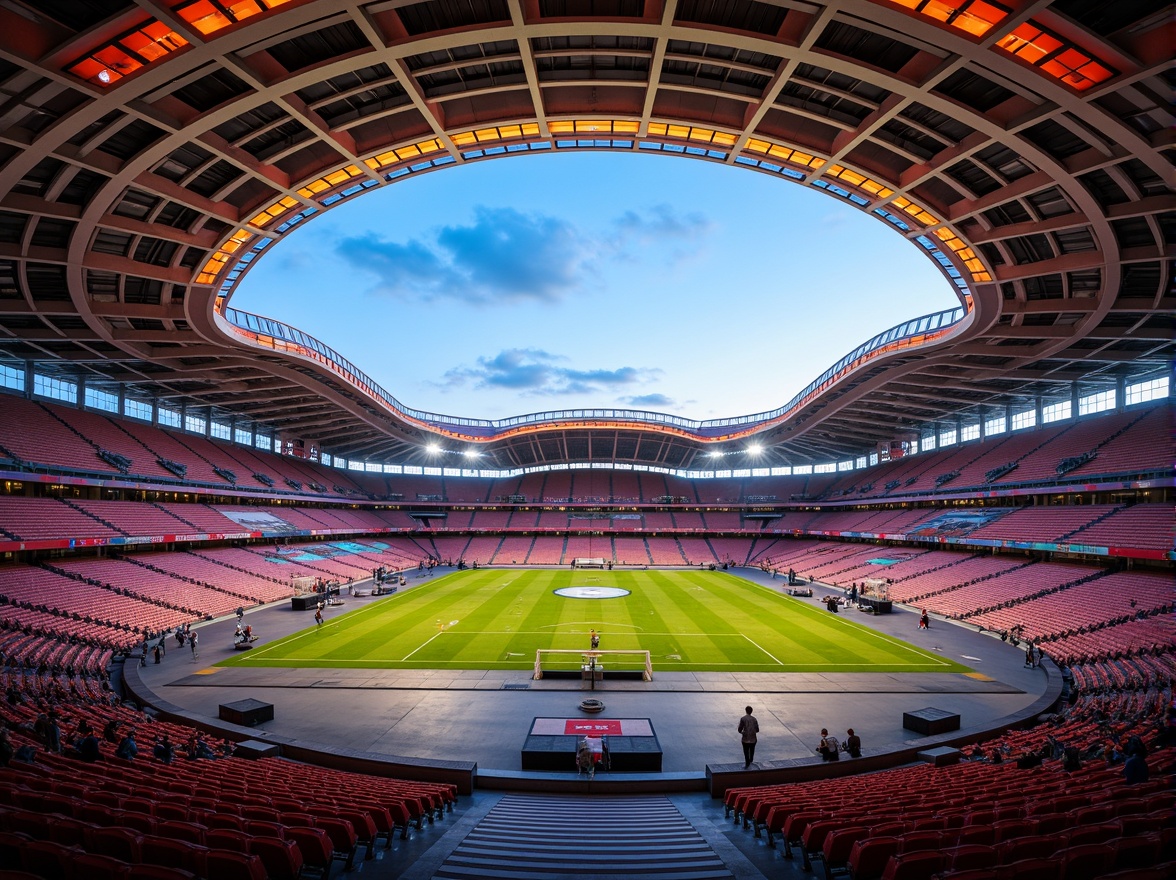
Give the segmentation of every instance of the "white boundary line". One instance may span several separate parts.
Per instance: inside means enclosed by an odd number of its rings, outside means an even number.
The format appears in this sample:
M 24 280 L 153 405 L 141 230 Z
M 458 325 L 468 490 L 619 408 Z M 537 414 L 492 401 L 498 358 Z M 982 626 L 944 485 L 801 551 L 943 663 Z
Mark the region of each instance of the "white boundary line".
M 438 632 L 424 642 L 398 662 L 406 662 L 409 658 L 422 649 L 434 640 L 443 634 L 444 630 Z
M 941 660 L 930 653 L 908 644 L 893 636 L 889 636 L 848 620 L 839 617 L 829 622 L 845 627 L 849 627 L 880 640 L 884 640 L 909 653 L 913 653 L 942 666 L 952 665 L 947 661 Z M 778 593 L 770 587 L 751 581 L 745 582 L 766 591 L 770 594 L 782 598 L 791 599 L 795 598 Z M 801 603 L 803 607 L 808 608 L 808 606 Z
M 785 664 L 753 640 L 744 635 L 745 640 L 747 641 L 767 656 L 771 658 L 774 662 L 781 666 L 785 666 Z

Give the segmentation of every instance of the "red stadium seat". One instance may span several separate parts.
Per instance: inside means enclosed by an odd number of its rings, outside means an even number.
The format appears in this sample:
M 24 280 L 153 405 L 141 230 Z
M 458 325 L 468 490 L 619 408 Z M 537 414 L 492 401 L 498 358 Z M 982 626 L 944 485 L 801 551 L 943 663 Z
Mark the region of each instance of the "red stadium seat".
M 896 855 L 899 847 L 899 837 L 871 837 L 856 841 L 853 845 L 848 858 L 848 867 L 853 880 L 880 880 L 891 856 Z
M 945 859 L 942 853 L 937 851 L 924 850 L 897 854 L 891 856 L 882 874 L 883 880 L 929 880 L 935 874 L 942 870 L 945 864 Z
M 170 866 L 199 875 L 205 875 L 205 857 L 208 849 L 202 845 L 183 840 L 154 836 L 144 836 L 141 846 L 142 859 L 144 863 L 163 866 Z
M 327 880 L 333 859 L 332 843 L 327 833 L 323 829 L 297 826 L 290 826 L 287 831 L 290 840 L 295 842 L 302 856 L 305 867 L 310 868 L 320 873 L 322 880 Z
M 269 880 L 297 880 L 301 873 L 304 862 L 301 851 L 296 841 L 265 837 L 252 837 L 249 843 L 249 852 L 259 857 L 265 866 Z
M 83 852 L 79 849 L 60 845 L 49 841 L 31 840 L 22 848 L 20 866 L 22 870 L 35 874 L 44 880 L 73 880 L 67 872 L 69 863 Z
M 68 865 L 68 869 L 71 880 L 126 880 L 130 868 L 129 864 L 112 856 L 92 853 L 82 853 L 70 858 Z
M 1000 862 L 996 847 L 978 844 L 964 844 L 943 851 L 945 858 L 949 860 L 950 867 L 953 872 L 980 869 L 987 869 L 995 867 Z
M 251 854 L 224 850 L 210 849 L 206 856 L 206 869 L 209 877 L 219 880 L 267 880 L 266 869 L 260 858 Z
M 350 871 L 353 867 L 358 841 L 354 828 L 348 820 L 319 817 L 316 820 L 316 827 L 326 832 L 331 841 L 333 858 L 344 862 L 344 869 Z
M 141 861 L 141 848 L 143 836 L 133 829 L 122 827 L 110 827 L 108 828 L 89 828 L 85 833 L 85 847 L 88 852 L 111 857 L 126 863 L 133 863 Z
M 192 872 L 177 868 L 145 863 L 130 866 L 127 875 L 127 880 L 198 880 L 198 875 Z
M 1115 849 L 1105 844 L 1081 844 L 1060 850 L 1054 856 L 1062 867 L 1062 880 L 1096 880 L 1112 870 L 1115 862 Z

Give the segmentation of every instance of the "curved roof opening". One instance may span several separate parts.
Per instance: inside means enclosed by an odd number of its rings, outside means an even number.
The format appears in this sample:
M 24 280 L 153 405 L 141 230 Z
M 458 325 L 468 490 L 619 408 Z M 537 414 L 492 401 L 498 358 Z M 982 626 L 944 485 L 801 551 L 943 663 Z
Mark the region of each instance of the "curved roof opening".
M 580 407 L 651 409 L 699 420 L 771 410 L 788 400 L 842 354 L 900 321 L 960 305 L 958 294 L 924 250 L 901 243 L 894 227 L 814 188 L 795 186 L 706 162 L 665 161 L 671 157 L 604 152 L 529 155 L 510 162 L 477 162 L 370 191 L 290 231 L 255 260 L 232 296 L 231 305 L 309 330 L 410 407 L 493 420 L 535 411 Z

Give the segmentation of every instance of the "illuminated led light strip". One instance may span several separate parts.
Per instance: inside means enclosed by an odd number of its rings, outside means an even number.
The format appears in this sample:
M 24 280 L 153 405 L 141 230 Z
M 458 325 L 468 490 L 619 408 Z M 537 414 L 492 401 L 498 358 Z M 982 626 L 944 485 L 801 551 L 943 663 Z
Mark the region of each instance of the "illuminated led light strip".
M 981 37 L 1010 14 L 1010 10 L 1002 5 L 988 0 L 889 0 L 897 5 L 911 10 L 923 16 L 976 37 Z
M 985 268 L 973 249 L 960 239 L 955 232 L 945 227 L 934 231 L 934 235 L 940 239 L 946 247 L 953 251 L 957 257 L 965 264 L 975 282 L 992 282 L 992 276 Z
M 941 221 L 921 206 L 904 197 L 898 197 L 893 200 L 892 204 L 920 222 L 925 226 L 931 226 L 938 225 Z
M 538 137 L 540 133 L 539 125 L 535 123 L 499 126 L 462 132 L 452 135 L 452 142 L 459 147 L 466 147 L 509 139 L 515 139 L 527 137 Z
M 585 134 L 636 134 L 639 130 L 639 123 L 631 120 L 589 120 L 560 120 L 549 122 L 548 128 L 552 135 Z
M 154 19 L 149 19 L 116 39 L 89 53 L 81 59 L 67 66 L 65 70 L 80 78 L 103 87 L 110 86 L 125 76 L 155 62 L 188 45 L 188 41 L 164 23 Z
M 888 198 L 895 192 L 883 184 L 840 165 L 835 164 L 830 166 L 828 170 L 824 172 L 825 176 L 836 178 L 878 198 Z
M 364 174 L 363 170 L 358 165 L 347 165 L 309 183 L 297 190 L 298 194 L 306 198 L 310 198 L 314 196 L 338 186 Z
M 754 152 L 770 156 L 776 159 L 805 167 L 817 169 L 825 166 L 825 160 L 811 154 L 789 148 L 763 140 L 751 138 L 747 141 L 745 149 Z
M 173 6 L 174 11 L 182 18 L 206 36 L 253 16 L 283 5 L 290 0 L 191 0 L 193 1 Z
M 372 170 L 377 171 L 435 152 L 443 150 L 444 146 L 439 138 L 434 138 L 392 150 L 364 160 L 365 164 Z
M 737 135 L 703 128 L 680 125 L 657 123 L 649 123 L 648 134 L 652 136 L 660 136 L 678 139 L 695 141 L 729 147 L 734 146 L 737 140 Z
M 249 224 L 256 227 L 264 228 L 291 209 L 302 204 L 298 200 L 292 197 L 286 197 L 271 205 L 249 220 Z
M 211 284 L 228 265 L 233 254 L 254 238 L 254 234 L 243 228 L 236 231 L 205 263 L 196 279 L 196 284 Z
M 1084 91 L 1114 76 L 1115 72 L 1072 42 L 1047 30 L 1032 20 L 1028 20 L 998 41 L 996 46 L 1030 65 L 1039 69 L 1078 91 Z

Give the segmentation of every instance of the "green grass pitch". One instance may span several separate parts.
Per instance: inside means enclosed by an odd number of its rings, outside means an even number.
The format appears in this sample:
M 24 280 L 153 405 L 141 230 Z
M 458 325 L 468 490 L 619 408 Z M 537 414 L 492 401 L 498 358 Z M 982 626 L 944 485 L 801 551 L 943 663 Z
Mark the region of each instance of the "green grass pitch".
M 967 672 L 967 668 L 933 652 L 928 652 L 767 588 L 720 571 L 481 570 L 450 574 L 350 612 L 328 612 L 327 621 L 219 663 L 225 666 L 470 669 L 520 670 L 533 668 L 537 648 L 587 650 L 591 628 L 601 635 L 600 649 L 649 649 L 654 671 L 864 672 Z M 579 599 L 555 595 L 554 590 L 570 586 L 617 587 L 631 592 L 621 598 Z M 579 658 L 572 656 L 564 668 L 578 668 Z

